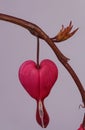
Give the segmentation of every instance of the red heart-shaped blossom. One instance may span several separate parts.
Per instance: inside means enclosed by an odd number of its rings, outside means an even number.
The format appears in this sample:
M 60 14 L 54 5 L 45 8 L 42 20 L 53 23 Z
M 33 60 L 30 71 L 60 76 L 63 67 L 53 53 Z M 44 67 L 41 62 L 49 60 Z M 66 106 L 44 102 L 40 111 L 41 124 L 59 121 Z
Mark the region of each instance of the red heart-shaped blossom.
M 49 117 L 46 111 L 43 101 L 48 95 L 50 92 L 50 91 L 54 84 L 57 79 L 58 75 L 58 71 L 57 66 L 50 60 L 46 59 L 44 60 L 40 63 L 40 64 L 39 68 L 38 68 L 36 63 L 33 61 L 32 60 L 26 61 L 20 66 L 19 73 L 19 79 L 21 83 L 25 89 L 30 95 L 32 97 L 35 99 L 36 99 L 37 103 L 37 109 L 36 118 L 38 122 L 42 127 L 46 127 L 49 121 Z M 43 118 L 41 121 L 41 114 Z
M 48 96 L 48 95 L 56 80 L 58 75 L 58 70 L 55 64 L 51 61 L 47 59 L 48 60 L 43 60 L 40 65 L 40 67 L 38 70 L 36 63 L 34 61 L 28 60 L 30 61 L 25 61 L 21 66 L 19 70 L 19 77 L 20 81 L 25 89 L 30 95 L 31 96 L 37 100 L 41 99 L 41 100 Z

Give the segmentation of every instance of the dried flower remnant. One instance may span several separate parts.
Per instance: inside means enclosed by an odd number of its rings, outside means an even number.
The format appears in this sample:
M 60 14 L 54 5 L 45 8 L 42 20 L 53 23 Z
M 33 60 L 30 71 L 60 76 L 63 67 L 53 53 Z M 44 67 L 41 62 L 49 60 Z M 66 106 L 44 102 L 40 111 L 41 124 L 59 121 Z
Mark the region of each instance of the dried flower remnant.
M 78 29 L 77 27 L 74 31 L 71 32 L 72 28 L 73 28 L 72 21 L 71 21 L 69 25 L 69 27 L 68 25 L 65 29 L 64 25 L 62 25 L 62 29 L 60 31 L 55 37 L 51 38 L 53 42 L 60 42 L 64 41 L 68 39 L 74 35 Z

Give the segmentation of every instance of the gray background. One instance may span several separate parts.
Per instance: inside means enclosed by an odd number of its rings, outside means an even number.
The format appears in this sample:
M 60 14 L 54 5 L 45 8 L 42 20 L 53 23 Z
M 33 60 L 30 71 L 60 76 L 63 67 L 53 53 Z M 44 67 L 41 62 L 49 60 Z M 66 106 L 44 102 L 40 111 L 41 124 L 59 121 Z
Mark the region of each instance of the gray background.
M 30 97 L 25 91 L 21 85 L 18 79 L 18 70 L 21 63 L 26 60 L 29 59 L 36 61 L 36 38 L 31 35 L 28 31 L 16 25 L 2 21 L 0 21 L 0 130 L 43 130 L 36 122 L 35 116 L 36 108 L 36 104 L 35 100 Z M 68 57 L 71 59 L 69 63 L 74 69 L 77 74 L 83 85 L 85 85 L 85 46 L 85 0 L 13 0 L 0 0 L 0 13 L 4 13 L 25 19 L 38 25 L 51 37 L 55 35 L 61 28 L 63 23 L 66 27 L 72 19 L 74 26 L 74 28 L 79 27 L 79 31 L 73 37 L 68 40 L 58 44 L 59 49 Z M 57 65 L 59 69 L 59 75 L 58 80 L 54 86 L 49 96 L 46 98 L 45 103 L 48 112 L 50 116 L 50 122 L 46 130 L 77 130 L 77 129 L 82 121 L 83 116 L 84 112 L 84 109 L 77 109 L 82 102 L 79 92 L 73 80 L 67 71 L 63 66 L 57 59 L 54 53 L 51 49 L 45 42 L 41 40 L 40 43 L 40 61 L 46 58 L 49 58 L 54 61 Z

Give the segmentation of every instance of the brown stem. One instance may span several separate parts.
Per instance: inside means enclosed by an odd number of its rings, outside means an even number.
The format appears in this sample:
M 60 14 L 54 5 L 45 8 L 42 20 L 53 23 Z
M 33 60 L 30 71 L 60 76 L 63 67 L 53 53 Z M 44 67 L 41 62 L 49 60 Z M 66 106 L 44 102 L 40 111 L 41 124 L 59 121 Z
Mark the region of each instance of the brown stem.
M 84 104 L 84 106 L 82 105 L 79 106 L 84 107 L 85 107 L 85 91 L 82 84 L 81 83 L 78 77 L 72 68 L 68 63 L 64 63 L 61 61 L 64 66 L 68 71 L 72 77 L 76 84 L 78 88 L 82 98 L 82 100 Z
M 30 31 L 31 34 L 42 39 L 46 41 L 51 48 L 52 49 L 59 60 L 64 66 L 68 71 L 72 77 L 76 84 L 78 88 L 82 98 L 82 100 L 84 104 L 85 107 L 85 92 L 83 87 L 78 77 L 74 71 L 68 63 L 68 60 L 70 60 L 61 53 L 61 52 L 54 43 L 50 37 L 49 39 L 49 36 L 40 28 L 36 25 L 34 24 L 19 18 L 18 18 L 4 14 L 1 14 L 0 12 L 0 20 L 8 21 L 9 22 L 14 23 L 23 27 Z
M 63 60 L 66 61 L 68 60 L 68 58 L 64 56 L 56 46 L 52 40 L 47 36 L 49 35 L 45 35 L 47 34 L 40 28 L 36 25 L 34 24 L 19 18 L 18 18 L 4 14 L 1 14 L 0 12 L 0 20 L 2 20 L 10 22 L 16 24 L 25 28 L 30 31 L 30 33 L 37 37 L 38 37 L 46 41 L 53 50 L 56 55 L 58 58 Z

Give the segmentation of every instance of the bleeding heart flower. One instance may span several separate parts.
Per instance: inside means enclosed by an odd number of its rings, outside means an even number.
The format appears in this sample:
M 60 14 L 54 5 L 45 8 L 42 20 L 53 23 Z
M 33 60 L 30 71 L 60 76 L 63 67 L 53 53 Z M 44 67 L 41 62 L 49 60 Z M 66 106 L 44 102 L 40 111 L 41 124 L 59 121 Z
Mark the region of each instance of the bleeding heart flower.
M 49 117 L 44 105 L 44 99 L 49 95 L 50 91 L 54 84 L 57 79 L 58 75 L 58 71 L 57 66 L 50 60 L 46 59 L 44 60 L 40 63 L 40 64 L 39 68 L 38 68 L 36 63 L 33 61 L 32 60 L 26 61 L 20 66 L 19 73 L 19 79 L 21 83 L 25 89 L 30 95 L 33 98 L 37 101 L 37 105 L 36 118 L 37 122 L 44 128 L 47 127 L 47 126 L 49 122 Z
M 81 124 L 79 129 L 77 130 L 85 130 L 85 129 L 82 124 Z

